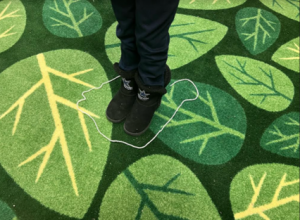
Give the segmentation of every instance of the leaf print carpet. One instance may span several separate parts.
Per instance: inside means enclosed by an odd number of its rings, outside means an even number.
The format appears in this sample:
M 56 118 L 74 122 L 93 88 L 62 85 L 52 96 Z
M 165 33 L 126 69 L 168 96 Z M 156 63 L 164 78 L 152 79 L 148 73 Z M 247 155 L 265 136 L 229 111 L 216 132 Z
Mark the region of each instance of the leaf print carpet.
M 111 65 L 120 59 L 120 42 L 114 33 L 117 25 L 110 1 L 96 0 L 0 0 L 0 220 L 106 220 L 113 219 L 120 220 L 148 219 L 213 220 L 226 219 L 299 220 L 299 35 L 299 0 L 181 0 L 173 23 L 170 28 L 170 44 L 167 62 L 172 71 L 172 82 L 185 78 L 191 79 L 199 91 L 199 99 L 184 104 L 173 119 L 150 145 L 141 150 L 117 143 L 110 143 L 98 133 L 93 121 L 77 109 L 76 102 L 82 98 L 81 93 L 117 76 Z M 98 89 L 86 94 L 87 99 L 78 106 L 94 118 L 101 131 L 109 138 L 125 141 L 138 146 L 143 146 L 161 129 L 184 99 L 194 98 L 196 94 L 194 87 L 187 81 L 167 86 L 167 91 L 148 131 L 140 137 L 129 137 L 123 130 L 123 124 L 112 124 L 105 118 L 105 110 L 112 97 L 119 88 L 119 79 Z

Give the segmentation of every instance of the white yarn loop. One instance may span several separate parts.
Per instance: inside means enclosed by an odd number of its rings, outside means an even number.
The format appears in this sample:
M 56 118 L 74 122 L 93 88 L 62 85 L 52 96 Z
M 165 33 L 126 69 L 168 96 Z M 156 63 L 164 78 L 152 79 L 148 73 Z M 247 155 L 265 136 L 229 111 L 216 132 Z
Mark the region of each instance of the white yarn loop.
M 86 98 L 84 94 L 96 89 L 101 89 L 103 86 L 104 85 L 109 83 L 119 78 L 121 76 L 118 76 L 106 82 L 102 83 L 99 87 L 95 87 L 81 93 L 84 98 L 78 101 L 77 104 L 77 109 L 84 114 L 85 114 L 90 117 L 93 121 L 99 133 L 100 134 L 109 141 L 115 143 L 121 143 L 137 149 L 142 149 L 148 146 L 163 130 L 172 120 L 183 104 L 183 103 L 197 100 L 199 96 L 199 92 L 195 84 L 191 80 L 187 79 L 181 79 L 176 81 L 169 86 L 172 86 L 179 82 L 185 81 L 189 81 L 194 87 L 196 91 L 197 94 L 195 98 L 191 99 L 186 99 L 181 102 L 181 103 L 174 112 L 172 116 L 170 118 L 162 127 L 152 139 L 144 145 L 142 146 L 136 146 L 126 142 L 119 140 L 113 140 L 109 138 L 100 131 L 98 126 L 96 122 L 93 117 L 88 114 L 88 113 L 84 111 L 79 108 L 79 103 L 86 100 Z

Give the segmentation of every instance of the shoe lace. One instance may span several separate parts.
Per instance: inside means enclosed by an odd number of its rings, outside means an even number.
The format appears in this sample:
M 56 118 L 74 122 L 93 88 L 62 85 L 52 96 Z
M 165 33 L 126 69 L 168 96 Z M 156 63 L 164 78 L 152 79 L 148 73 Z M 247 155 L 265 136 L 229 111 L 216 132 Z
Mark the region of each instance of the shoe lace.
M 197 93 L 195 98 L 190 99 L 186 99 L 181 102 L 181 103 L 174 112 L 172 116 L 169 119 L 155 135 L 152 139 L 148 141 L 145 145 L 141 146 L 136 146 L 132 144 L 119 140 L 113 140 L 111 139 L 101 132 L 96 122 L 93 117 L 88 114 L 88 113 L 84 111 L 79 108 L 79 103 L 86 100 L 86 96 L 84 94 L 96 89 L 101 89 L 103 86 L 104 85 L 109 83 L 119 78 L 121 76 L 118 76 L 108 81 L 103 83 L 98 87 L 94 87 L 86 91 L 83 91 L 82 94 L 83 99 L 82 99 L 77 102 L 77 109 L 84 114 L 85 114 L 91 118 L 95 125 L 99 134 L 100 134 L 106 139 L 111 142 L 116 143 L 121 143 L 134 148 L 138 149 L 142 149 L 146 147 L 152 142 L 154 141 L 154 140 L 164 129 L 172 120 L 181 107 L 185 102 L 194 101 L 196 101 L 197 100 L 199 96 L 199 92 L 194 82 L 189 79 L 181 79 L 176 81 L 169 86 L 174 86 L 175 84 L 179 82 L 186 81 L 190 82 L 194 87 Z

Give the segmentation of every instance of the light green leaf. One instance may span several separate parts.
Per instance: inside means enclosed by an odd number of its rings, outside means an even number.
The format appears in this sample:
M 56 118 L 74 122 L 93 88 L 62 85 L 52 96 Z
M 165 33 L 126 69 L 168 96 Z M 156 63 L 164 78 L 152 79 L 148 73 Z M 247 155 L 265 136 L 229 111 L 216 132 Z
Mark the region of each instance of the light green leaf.
M 137 220 L 142 219 L 146 220 L 155 219 L 179 219 L 183 220 L 192 219 L 218 220 L 220 217 L 214 205 L 205 189 L 194 174 L 184 165 L 179 161 L 168 156 L 156 155 L 152 155 L 144 158 L 136 162 L 119 175 L 106 192 L 101 205 L 99 219 L 111 220 L 112 219 L 135 219 Z
M 0 220 L 17 220 L 17 218 L 14 212 L 13 211 L 7 204 L 0 200 Z
M 9 0 L 2 0 L 4 1 L 0 1 L 0 53 L 8 49 L 14 45 L 20 38 L 24 31 L 26 23 L 26 12 L 24 7 L 20 0 L 15 0 L 13 1 Z
M 260 0 L 262 3 L 271 9 L 291 19 L 295 20 L 299 22 L 299 0 Z
M 272 60 L 287 68 L 299 73 L 300 72 L 299 65 L 300 61 L 299 54 L 299 44 L 300 38 L 298 37 L 281 46 L 275 53 L 272 57 Z
M 299 114 L 298 112 L 293 112 L 282 116 L 274 121 L 270 127 L 265 131 L 263 135 L 260 143 L 263 148 L 274 153 L 287 157 L 295 158 L 299 158 Z
M 194 9 L 211 10 L 226 9 L 236 7 L 245 3 L 247 1 L 245 0 L 180 0 L 179 5 L 180 8 Z
M 77 110 L 76 102 L 81 98 L 81 92 L 107 81 L 106 73 L 96 59 L 83 52 L 75 50 L 56 50 L 30 57 L 13 65 L 0 74 L 0 95 L 3 99 L 0 103 L 0 163 L 14 180 L 31 196 L 47 207 L 65 215 L 82 218 L 90 205 L 99 184 L 107 158 L 110 143 L 101 137 L 95 130 L 94 123 L 86 116 Z M 111 98 L 110 88 L 106 87 L 99 93 L 92 92 L 87 95 L 88 100 L 80 104 L 81 109 L 93 116 L 102 130 L 107 136 L 111 136 L 112 124 L 105 120 L 105 109 Z
M 216 56 L 216 61 L 219 68 L 223 75 L 231 86 L 243 97 L 252 104 L 267 111 L 274 112 L 281 111 L 287 108 L 292 102 L 294 95 L 294 87 L 291 81 L 283 72 L 263 62 L 244 57 L 227 55 Z
M 244 45 L 251 54 L 256 55 L 266 50 L 276 41 L 278 37 L 280 32 L 281 26 L 280 22 L 276 16 L 271 13 L 261 9 L 257 8 L 243 8 L 237 13 L 235 21 L 236 25 L 236 29 L 240 38 Z
M 46 0 L 43 9 L 43 20 L 46 27 L 49 31 L 55 35 L 62 37 L 71 38 L 77 38 L 87 36 L 96 33 L 102 26 L 102 18 L 99 12 L 86 0 Z
M 230 160 L 239 152 L 244 141 L 246 128 L 246 117 L 244 111 L 237 101 L 228 94 L 214 87 L 204 84 L 196 83 L 199 93 L 199 97 L 196 101 L 185 103 L 179 110 L 177 114 L 166 128 L 158 137 L 161 140 L 172 149 L 184 157 L 191 159 L 199 163 L 208 164 L 222 164 Z M 178 106 L 184 99 L 193 98 L 196 96 L 194 87 L 188 82 L 181 82 L 173 87 L 167 86 L 169 92 L 164 96 L 160 107 L 156 113 L 151 124 L 150 129 L 156 134 L 172 115 Z
M 286 219 L 293 220 L 299 219 L 299 168 L 294 166 L 289 166 L 281 164 L 262 164 L 248 167 L 243 170 L 234 177 L 230 187 L 230 198 L 235 219 L 243 219 L 247 220 L 254 219 Z
M 192 16 L 177 14 L 171 26 L 169 31 L 170 37 L 170 44 L 168 54 L 168 64 L 171 69 L 175 69 L 185 65 L 193 61 L 201 56 L 205 54 L 209 51 L 221 41 L 227 32 L 228 28 L 222 24 L 212 21 Z M 120 44 L 120 40 L 116 37 L 116 33 L 117 21 L 108 29 L 105 39 L 106 51 L 108 56 L 111 62 L 115 62 L 119 61 L 121 55 Z

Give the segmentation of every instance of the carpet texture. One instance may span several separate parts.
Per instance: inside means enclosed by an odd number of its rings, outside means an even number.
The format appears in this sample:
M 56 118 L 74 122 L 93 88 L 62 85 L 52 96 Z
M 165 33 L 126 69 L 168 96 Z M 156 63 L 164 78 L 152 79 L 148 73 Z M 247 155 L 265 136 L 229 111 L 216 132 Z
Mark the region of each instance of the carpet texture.
M 184 104 L 170 123 L 149 146 L 140 150 L 118 143 L 111 143 L 101 136 L 90 118 L 77 110 L 76 102 L 82 98 L 81 93 L 117 76 L 113 69 L 113 63 L 120 61 L 120 42 L 115 33 L 117 23 L 109 0 L 0 0 L 0 220 L 76 220 L 187 219 L 216 220 L 220 219 L 271 220 L 299 220 L 299 0 L 181 0 L 173 23 L 170 28 L 170 44 L 167 62 L 172 72 L 172 82 L 185 78 L 192 80 L 199 91 L 198 100 Z M 80 108 L 92 116 L 103 133 L 110 138 L 125 141 L 138 146 L 143 146 L 161 129 L 184 99 L 195 98 L 196 92 L 192 84 L 186 81 L 167 87 L 167 91 L 148 131 L 140 137 L 129 137 L 123 130 L 123 124 L 112 124 L 105 117 L 106 107 L 120 85 L 120 78 L 98 89 L 86 94 L 87 100 L 80 103 Z

